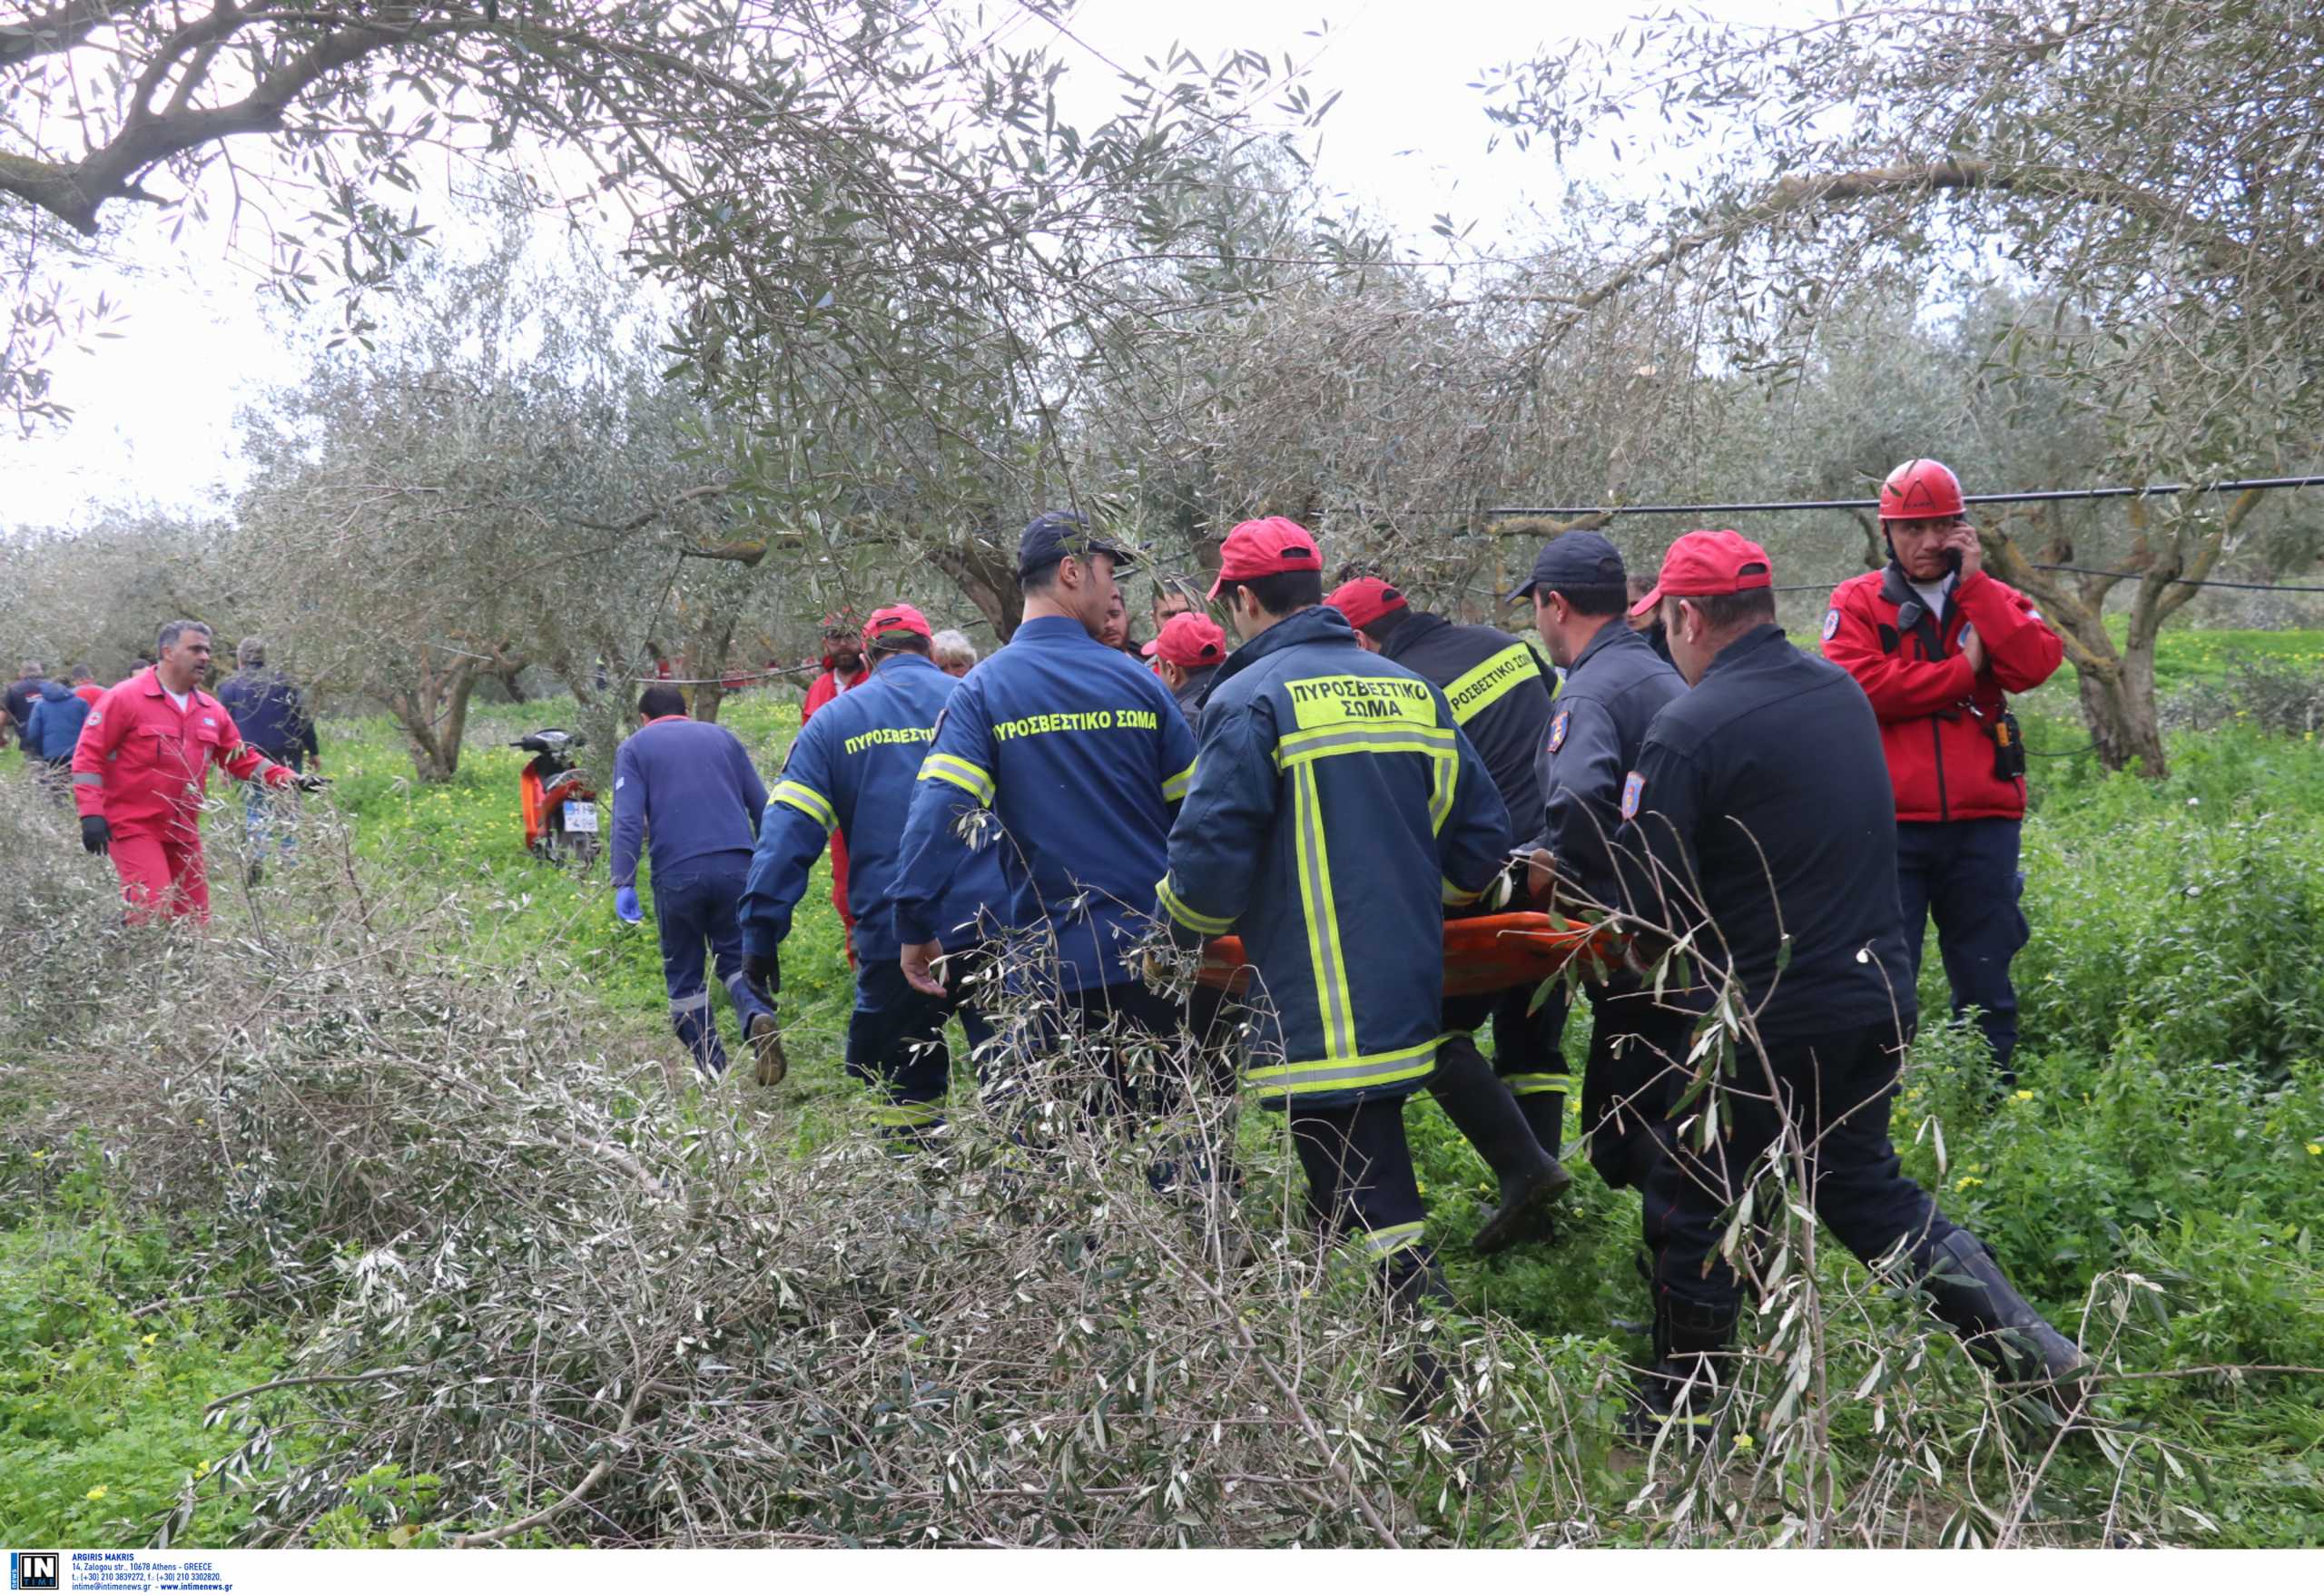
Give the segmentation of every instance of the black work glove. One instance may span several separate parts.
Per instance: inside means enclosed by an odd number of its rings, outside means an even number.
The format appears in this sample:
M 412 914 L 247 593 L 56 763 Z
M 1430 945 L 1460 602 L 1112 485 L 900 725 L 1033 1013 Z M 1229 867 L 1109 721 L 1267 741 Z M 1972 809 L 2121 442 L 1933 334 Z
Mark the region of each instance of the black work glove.
M 746 980 L 770 1000 L 780 994 L 781 972 L 778 954 L 773 952 L 761 953 L 745 951 L 743 967 Z
M 329 779 L 320 773 L 301 772 L 293 773 L 292 783 L 302 793 L 314 793 L 321 790 L 330 784 Z
M 111 837 L 109 823 L 103 816 L 85 816 L 81 821 L 83 844 L 86 852 L 102 855 L 108 853 Z

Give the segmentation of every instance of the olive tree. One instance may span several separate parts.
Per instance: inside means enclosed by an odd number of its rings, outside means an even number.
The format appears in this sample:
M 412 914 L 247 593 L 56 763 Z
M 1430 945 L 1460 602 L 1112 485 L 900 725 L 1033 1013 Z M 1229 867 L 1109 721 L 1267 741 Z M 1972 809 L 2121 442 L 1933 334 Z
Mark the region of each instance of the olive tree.
M 1722 311 L 1705 336 L 1735 366 L 1777 371 L 1796 364 L 1835 297 L 1876 277 L 1926 281 L 1987 270 L 1997 257 L 2055 308 L 1998 332 L 1984 351 L 1999 383 L 2022 373 L 2057 386 L 2102 428 L 2107 462 L 2134 480 L 2205 480 L 2312 458 L 2324 409 L 2324 167 L 2313 159 L 2324 120 L 2314 89 L 2324 21 L 2312 8 L 2154 0 L 1908 5 L 1851 0 L 1832 18 L 1772 30 L 1692 12 L 1659 14 L 1609 41 L 1570 43 L 1510 69 L 1493 86 L 1492 113 L 1518 134 L 1561 155 L 1597 140 L 1637 161 L 1658 153 L 1685 175 L 1586 303 L 1683 280 Z M 2132 531 L 2132 577 L 2068 578 L 2037 570 L 2013 526 L 1982 527 L 1995 570 L 2034 593 L 2066 636 L 2100 754 L 2111 766 L 2164 770 L 2152 692 L 2154 637 L 2234 546 L 2255 501 L 2191 497 L 2146 500 Z M 2102 610 L 2125 596 L 2128 633 L 2119 645 L 2103 628 Z

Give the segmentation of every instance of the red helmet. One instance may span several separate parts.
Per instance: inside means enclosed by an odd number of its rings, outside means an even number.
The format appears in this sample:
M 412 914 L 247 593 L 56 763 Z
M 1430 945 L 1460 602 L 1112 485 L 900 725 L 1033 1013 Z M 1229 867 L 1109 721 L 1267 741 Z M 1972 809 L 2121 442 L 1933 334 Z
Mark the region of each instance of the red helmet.
M 1896 468 L 1884 482 L 1879 497 L 1879 517 L 1883 521 L 1951 518 L 1965 514 L 1964 496 L 1957 478 L 1948 467 L 1934 459 L 1913 459 Z

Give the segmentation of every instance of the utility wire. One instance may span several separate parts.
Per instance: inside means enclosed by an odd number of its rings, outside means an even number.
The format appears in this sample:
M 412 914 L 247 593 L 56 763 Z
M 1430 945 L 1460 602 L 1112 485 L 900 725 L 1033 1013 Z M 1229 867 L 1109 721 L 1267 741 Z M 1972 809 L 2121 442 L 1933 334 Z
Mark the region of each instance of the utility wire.
M 2107 487 L 1964 495 L 1966 503 L 2016 503 L 2057 502 L 2123 497 L 2167 497 L 2191 493 L 2216 494 L 2324 486 L 2324 473 L 2302 476 L 2231 480 L 2208 484 L 2155 484 L 2144 487 Z M 1670 515 L 1715 515 L 1819 510 L 1877 509 L 1879 498 L 1866 498 L 1713 504 L 1561 507 L 1498 507 L 1481 512 L 1487 517 L 1545 516 L 1551 517 Z

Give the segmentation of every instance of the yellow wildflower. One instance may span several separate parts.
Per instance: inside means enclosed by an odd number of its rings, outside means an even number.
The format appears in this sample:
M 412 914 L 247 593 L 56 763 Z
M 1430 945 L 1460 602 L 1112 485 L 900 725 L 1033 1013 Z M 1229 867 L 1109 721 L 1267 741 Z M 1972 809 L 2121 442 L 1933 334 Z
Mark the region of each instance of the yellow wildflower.
M 1733 1449 L 1738 1452 L 1748 1452 L 1754 1449 L 1756 1443 L 1754 1436 L 1745 1433 L 1738 1433 L 1733 1439 Z
M 1985 1182 L 1977 1177 L 1965 1175 L 1955 1183 L 1956 1191 L 1964 1191 L 1974 1186 L 1982 1186 Z
M 142 1337 L 141 1344 L 151 1347 L 158 1342 L 158 1333 L 149 1333 Z
M 2036 1094 L 2029 1089 L 2018 1089 L 2014 1095 L 2016 1101 L 2030 1101 L 2034 1099 Z
M 86 1493 L 85 1499 L 92 1501 L 101 1501 L 105 1498 L 108 1493 L 108 1487 L 102 1485 L 92 1487 Z

